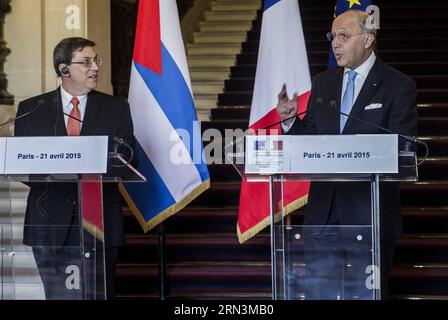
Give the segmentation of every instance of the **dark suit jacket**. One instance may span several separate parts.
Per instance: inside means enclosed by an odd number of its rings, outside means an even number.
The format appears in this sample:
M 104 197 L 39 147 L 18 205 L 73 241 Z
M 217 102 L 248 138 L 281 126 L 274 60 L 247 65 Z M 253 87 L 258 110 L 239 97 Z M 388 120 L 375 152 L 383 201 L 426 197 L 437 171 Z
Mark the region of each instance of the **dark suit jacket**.
M 76 217 L 76 205 L 78 198 L 77 185 L 73 183 L 29 183 L 30 191 L 28 198 L 25 219 L 25 224 L 29 226 L 46 226 L 51 225 L 68 226 L 74 223 L 74 216 Z M 135 149 L 132 120 L 129 105 L 125 100 L 92 90 L 88 95 L 86 108 L 81 131 L 82 136 L 103 135 L 116 136 L 125 140 Z M 15 122 L 15 136 L 67 136 L 59 87 L 57 90 L 31 98 L 20 103 L 18 107 L 17 116 L 22 115 L 34 109 L 42 99 L 43 104 L 32 113 Z M 124 243 L 124 226 L 121 208 L 121 197 L 117 184 L 103 183 L 103 205 L 105 242 L 106 246 L 117 246 Z M 36 227 L 24 228 L 24 243 L 28 245 L 63 245 L 67 240 L 68 227 L 58 227 L 53 233 Z M 125 148 L 120 148 L 119 152 L 123 154 L 125 158 L 129 159 L 129 151 Z M 113 143 L 109 138 L 109 151 L 112 151 Z M 135 159 L 132 164 L 136 164 Z
M 417 135 L 416 84 L 411 78 L 388 66 L 377 58 L 354 104 L 351 115 L 376 125 L 407 135 Z M 330 215 L 330 210 L 337 210 L 341 225 L 363 225 L 370 224 L 370 183 L 334 182 L 312 182 L 310 189 L 305 218 L 305 223 L 309 224 L 322 225 L 326 223 Z M 342 84 L 344 68 L 339 67 L 335 69 L 319 74 L 314 79 L 308 107 L 308 112 L 302 121 L 295 121 L 288 134 L 317 134 L 326 135 L 339 134 L 340 115 L 337 109 L 340 110 Z M 399 188 L 398 183 L 380 183 L 380 191 L 381 229 L 384 240 L 397 238 L 401 234 L 402 228 L 401 221 Z M 383 130 L 375 128 L 354 119 L 349 118 L 342 134 L 387 134 Z M 363 108 L 373 103 L 382 103 L 382 108 L 367 110 Z M 323 98 L 323 103 L 319 106 L 314 107 L 318 98 Z M 336 109 L 329 106 L 332 100 L 336 102 Z

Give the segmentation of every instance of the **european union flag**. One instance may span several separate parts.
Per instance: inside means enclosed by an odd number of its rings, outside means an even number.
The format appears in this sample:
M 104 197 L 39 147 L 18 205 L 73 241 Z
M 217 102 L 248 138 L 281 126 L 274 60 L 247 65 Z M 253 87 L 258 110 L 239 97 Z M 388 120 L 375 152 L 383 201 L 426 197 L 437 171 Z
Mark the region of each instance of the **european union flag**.
M 335 17 L 349 10 L 361 10 L 366 11 L 367 7 L 371 5 L 372 5 L 372 0 L 337 0 L 336 2 L 335 13 L 334 17 Z M 328 68 L 329 70 L 335 68 L 337 65 L 331 45 L 330 46 Z

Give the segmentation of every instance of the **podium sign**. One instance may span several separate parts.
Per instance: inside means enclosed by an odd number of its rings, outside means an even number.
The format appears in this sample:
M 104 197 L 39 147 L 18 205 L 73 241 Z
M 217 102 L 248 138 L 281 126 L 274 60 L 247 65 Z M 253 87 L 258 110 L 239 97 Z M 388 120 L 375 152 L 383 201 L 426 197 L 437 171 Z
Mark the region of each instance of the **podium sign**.
M 348 173 L 353 174 L 398 173 L 398 135 L 323 135 L 303 136 L 287 136 L 246 136 L 246 145 L 245 174 L 292 174 L 296 173 L 305 174 L 325 174 Z
M 7 139 L 6 148 L 6 161 L 3 174 L 58 174 L 81 173 L 107 173 L 108 136 L 77 136 L 75 137 L 16 137 Z

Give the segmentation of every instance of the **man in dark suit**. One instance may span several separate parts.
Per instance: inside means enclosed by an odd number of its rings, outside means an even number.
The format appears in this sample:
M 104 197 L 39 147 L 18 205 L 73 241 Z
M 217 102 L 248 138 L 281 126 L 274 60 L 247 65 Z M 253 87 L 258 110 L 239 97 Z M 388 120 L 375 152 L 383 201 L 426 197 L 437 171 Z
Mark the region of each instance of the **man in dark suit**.
M 94 90 L 97 86 L 99 67 L 103 62 L 94 51 L 95 43 L 87 39 L 74 37 L 62 40 L 54 49 L 53 60 L 56 73 L 62 80 L 62 85 L 54 91 L 31 98 L 20 103 L 18 107 L 17 116 L 32 112 L 15 123 L 15 136 L 82 136 L 105 135 L 121 138 L 134 148 L 133 126 L 128 103 L 120 99 Z M 80 236 L 78 209 L 78 191 L 76 183 L 29 183 L 30 189 L 25 217 L 24 244 L 33 246 L 33 251 L 44 286 L 47 299 L 70 299 L 83 298 L 80 294 L 80 290 L 68 290 L 65 281 L 67 280 L 66 267 L 72 264 L 79 266 L 79 250 L 68 249 L 79 244 Z M 114 297 L 114 280 L 118 249 L 124 242 L 124 226 L 121 208 L 121 198 L 117 184 L 104 183 L 103 188 L 104 231 L 107 295 L 108 300 Z M 130 159 L 130 150 L 120 147 L 118 151 L 123 154 L 125 159 Z M 111 151 L 113 142 L 109 140 L 109 151 Z
M 351 118 L 341 115 L 339 111 L 361 119 L 367 122 L 407 135 L 417 135 L 416 84 L 412 79 L 387 65 L 375 56 L 374 49 L 376 38 L 376 30 L 367 27 L 369 15 L 361 11 L 348 11 L 334 19 L 330 38 L 338 68 L 316 75 L 313 83 L 306 116 L 302 119 L 288 120 L 281 126 L 286 134 L 317 134 L 322 135 L 345 134 L 386 134 L 387 132 Z M 370 183 L 366 182 L 312 182 L 309 194 L 304 223 L 308 225 L 371 225 Z M 349 255 L 357 250 L 353 242 L 348 242 L 332 232 L 324 232 L 308 241 L 309 263 L 311 267 L 322 268 L 315 273 L 316 277 L 311 282 L 316 286 L 307 293 L 310 299 L 338 299 L 328 283 L 324 283 L 323 279 L 337 277 L 334 273 L 338 268 L 334 266 L 334 262 L 342 259 L 341 255 Z M 382 297 L 387 294 L 387 281 L 392 263 L 395 241 L 402 233 L 399 187 L 397 183 L 388 182 L 380 184 L 381 272 Z M 297 95 L 289 99 L 284 85 L 279 95 L 277 111 L 283 120 L 297 113 Z M 367 298 L 370 294 L 366 291 L 360 294 L 356 293 L 361 298 Z M 365 269 L 360 271 L 367 277 Z M 313 249 L 320 254 L 310 253 Z M 345 292 L 347 298 L 351 293 Z M 337 295 L 345 294 L 338 291 Z M 319 99 L 322 103 L 315 103 Z M 352 261 L 347 262 L 353 266 Z

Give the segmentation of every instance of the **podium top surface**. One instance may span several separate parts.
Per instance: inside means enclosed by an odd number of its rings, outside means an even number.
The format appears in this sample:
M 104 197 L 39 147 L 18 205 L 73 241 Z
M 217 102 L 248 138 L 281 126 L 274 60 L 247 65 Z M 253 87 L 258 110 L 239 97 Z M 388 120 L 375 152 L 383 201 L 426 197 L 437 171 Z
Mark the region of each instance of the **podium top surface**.
M 110 136 L 59 136 L 55 137 L 6 137 L 0 138 L 0 176 L 2 180 L 22 182 L 64 182 L 97 181 L 114 183 L 119 182 L 145 182 L 146 178 L 131 165 L 133 155 L 131 149 L 129 159 L 125 159 L 121 154 L 117 153 L 118 147 L 109 146 Z
M 146 182 L 146 178 L 131 165 L 119 154 L 110 153 L 108 157 L 107 168 L 107 173 L 68 174 L 67 173 L 61 174 L 18 174 L 2 175 L 0 180 L 15 182 L 62 182 L 73 182 L 73 183 L 90 181 L 95 182 L 96 181 L 106 183 L 131 182 Z
M 256 182 L 267 181 L 274 177 L 287 181 L 371 181 L 378 176 L 381 181 L 418 181 L 417 157 L 415 151 L 399 151 L 398 135 L 316 135 L 314 136 L 246 136 L 242 139 L 239 139 L 240 145 L 236 144 L 226 147 L 226 160 L 231 163 L 244 180 Z

